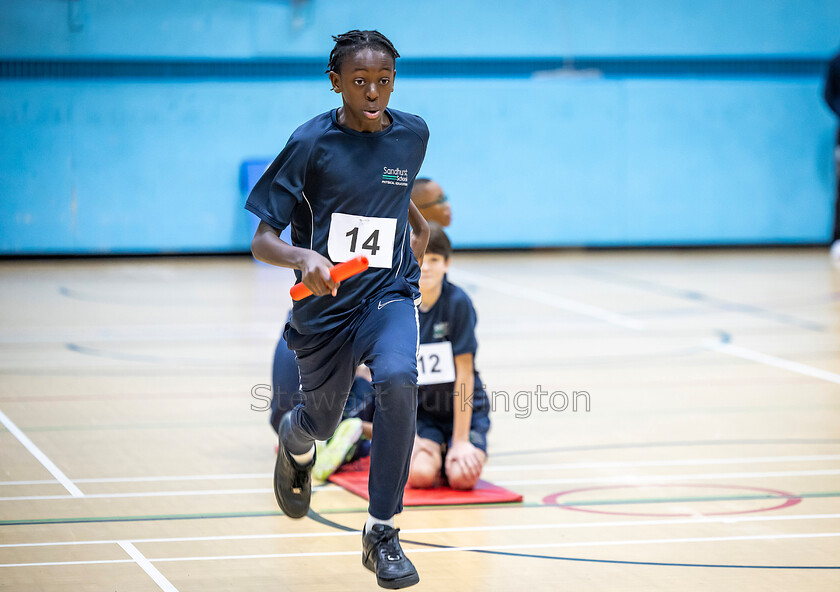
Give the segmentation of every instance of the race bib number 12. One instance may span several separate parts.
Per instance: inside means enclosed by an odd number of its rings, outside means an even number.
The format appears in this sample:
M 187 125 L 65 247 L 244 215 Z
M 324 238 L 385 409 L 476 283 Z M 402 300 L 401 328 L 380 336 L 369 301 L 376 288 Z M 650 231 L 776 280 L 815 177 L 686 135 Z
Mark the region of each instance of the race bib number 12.
M 396 219 L 358 216 L 339 213 L 332 213 L 328 241 L 328 253 L 331 260 L 336 263 L 346 261 L 360 255 L 368 257 L 370 267 L 391 269 L 393 260 L 393 249 L 396 231 Z
M 455 381 L 455 371 L 454 360 L 451 342 L 450 341 L 420 344 L 418 352 L 417 368 L 418 372 L 418 386 L 449 383 Z

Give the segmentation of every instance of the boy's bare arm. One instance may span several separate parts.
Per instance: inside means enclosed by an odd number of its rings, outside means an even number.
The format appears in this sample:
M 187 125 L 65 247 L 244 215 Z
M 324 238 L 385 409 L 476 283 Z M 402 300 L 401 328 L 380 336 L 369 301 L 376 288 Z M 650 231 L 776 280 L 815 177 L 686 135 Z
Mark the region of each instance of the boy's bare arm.
M 469 436 L 473 407 L 474 373 L 473 353 L 455 355 L 455 368 L 456 372 L 452 444 L 446 456 L 447 467 L 453 463 L 457 463 L 466 476 L 472 479 L 478 478 L 482 469 L 482 453 L 469 440 Z
M 466 353 L 454 356 L 455 366 L 455 383 L 453 413 L 453 431 L 452 438 L 453 444 L 457 442 L 469 442 L 469 436 L 473 406 L 474 377 L 473 354 Z
M 278 230 L 265 222 L 261 221 L 251 242 L 251 250 L 254 257 L 262 262 L 277 266 L 301 270 L 303 283 L 317 296 L 323 296 L 329 294 L 336 295 L 339 283 L 334 282 L 330 276 L 330 270 L 333 266 L 329 260 L 312 250 L 295 247 L 280 239 Z
M 411 240 L 411 246 L 418 264 L 422 265 L 422 262 L 428 242 L 430 234 L 430 229 L 428 223 L 413 202 L 409 201 L 409 222 L 412 228 L 413 232 Z

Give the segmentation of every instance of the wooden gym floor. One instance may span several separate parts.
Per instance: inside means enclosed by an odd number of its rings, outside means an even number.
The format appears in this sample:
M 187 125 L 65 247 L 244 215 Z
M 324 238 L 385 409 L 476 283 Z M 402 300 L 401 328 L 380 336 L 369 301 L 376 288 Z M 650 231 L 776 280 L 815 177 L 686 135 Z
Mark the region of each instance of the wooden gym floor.
M 456 255 L 450 277 L 472 294 L 479 316 L 479 369 L 495 404 L 486 479 L 524 494 L 522 504 L 409 508 L 398 519 L 404 547 L 422 575 L 418 590 L 840 590 L 840 276 L 822 249 L 683 251 Z M 294 521 L 279 514 L 270 485 L 275 441 L 264 407 L 273 350 L 289 304 L 290 275 L 244 257 L 0 262 L 0 590 L 151 590 L 375 590 L 375 577 L 361 566 L 359 533 L 366 516 L 366 502 L 330 484 L 314 492 L 312 518 Z

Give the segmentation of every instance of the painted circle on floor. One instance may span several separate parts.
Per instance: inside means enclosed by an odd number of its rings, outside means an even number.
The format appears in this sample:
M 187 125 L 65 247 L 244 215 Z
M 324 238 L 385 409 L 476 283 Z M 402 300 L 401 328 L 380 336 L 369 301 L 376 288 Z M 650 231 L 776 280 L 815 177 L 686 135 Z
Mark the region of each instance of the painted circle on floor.
M 721 516 L 728 515 L 739 515 L 779 510 L 799 504 L 803 499 L 794 494 L 774 489 L 736 485 L 714 484 L 626 484 L 581 488 L 555 493 L 543 498 L 543 503 L 556 506 L 563 509 L 590 513 L 623 516 L 668 517 Z M 578 502 L 562 500 L 561 498 L 571 498 L 576 494 L 608 491 L 612 492 L 628 489 L 658 489 L 660 488 L 678 488 L 694 490 L 701 489 L 728 490 L 734 493 L 712 497 L 695 495 L 668 497 L 605 499 L 592 499 Z M 745 502 L 767 504 L 747 509 L 709 512 L 696 510 L 693 506 L 689 512 L 635 512 L 606 510 L 596 507 L 605 505 L 672 504 L 707 504 L 715 502 Z

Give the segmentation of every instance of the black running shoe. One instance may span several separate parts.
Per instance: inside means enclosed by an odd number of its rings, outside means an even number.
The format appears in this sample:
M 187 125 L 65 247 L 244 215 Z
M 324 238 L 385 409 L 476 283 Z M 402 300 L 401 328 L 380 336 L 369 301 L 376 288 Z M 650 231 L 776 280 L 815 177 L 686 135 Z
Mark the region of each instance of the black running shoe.
M 306 466 L 299 466 L 290 456 L 283 443 L 282 434 L 290 429 L 290 417 L 287 413 L 281 421 L 279 428 L 280 435 L 278 452 L 274 472 L 274 490 L 277 501 L 283 512 L 291 518 L 301 518 L 307 515 L 310 506 L 311 490 L 311 472 L 315 462 L 315 457 Z
M 363 534 L 363 565 L 376 574 L 377 582 L 380 587 L 391 589 L 398 589 L 414 585 L 419 582 L 419 575 L 411 562 L 404 554 L 401 548 L 398 536 L 399 530 L 383 524 L 375 524 L 369 532 Z

